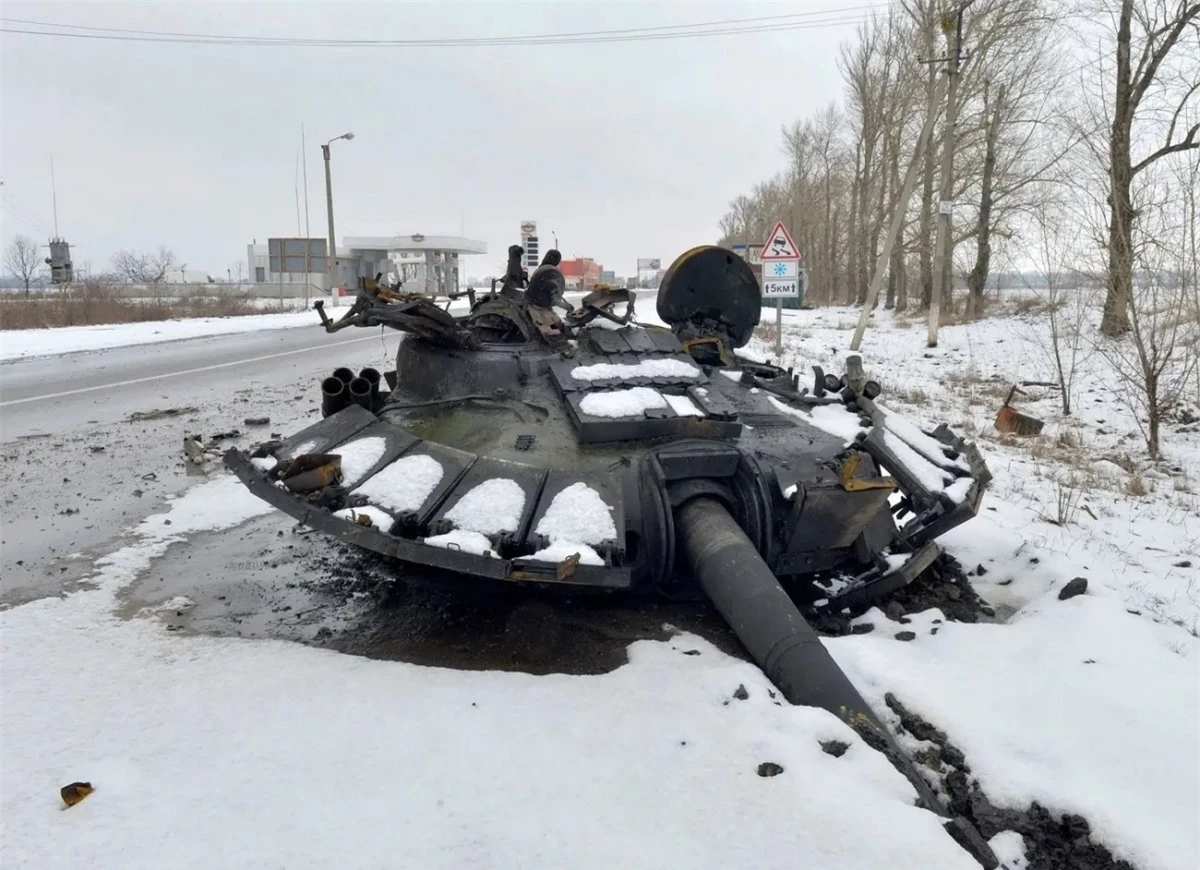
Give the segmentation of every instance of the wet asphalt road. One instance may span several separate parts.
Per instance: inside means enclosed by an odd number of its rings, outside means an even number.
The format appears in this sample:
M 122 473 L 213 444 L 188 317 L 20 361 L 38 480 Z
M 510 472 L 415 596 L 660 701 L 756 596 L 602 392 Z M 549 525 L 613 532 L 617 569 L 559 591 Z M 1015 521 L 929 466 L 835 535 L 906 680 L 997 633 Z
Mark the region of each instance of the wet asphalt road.
M 330 335 L 317 328 L 314 315 L 314 326 L 177 341 L 0 363 L 0 441 L 5 442 L 38 433 L 61 433 L 89 425 L 114 423 L 154 402 L 197 406 L 208 405 L 247 386 L 282 382 L 297 373 L 334 367 L 331 361 L 368 354 L 376 363 L 384 356 L 383 347 L 391 348 L 386 358 L 393 359 L 400 335 L 393 331 L 382 339 L 379 331 L 356 329 Z
M 217 460 L 200 469 L 183 461 L 182 443 L 185 435 L 199 433 L 206 437 L 239 429 L 242 436 L 220 442 L 224 445 L 247 445 L 276 432 L 290 433 L 319 418 L 318 383 L 337 365 L 392 367 L 400 336 L 361 329 L 330 335 L 315 326 L 163 343 L 0 364 L 0 513 L 0 605 L 58 593 L 63 582 L 87 572 L 95 552 L 102 551 L 121 531 L 162 506 L 162 499 L 222 470 Z M 250 429 L 243 421 L 264 412 L 271 425 Z M 155 419 L 130 421 L 131 415 L 168 412 Z

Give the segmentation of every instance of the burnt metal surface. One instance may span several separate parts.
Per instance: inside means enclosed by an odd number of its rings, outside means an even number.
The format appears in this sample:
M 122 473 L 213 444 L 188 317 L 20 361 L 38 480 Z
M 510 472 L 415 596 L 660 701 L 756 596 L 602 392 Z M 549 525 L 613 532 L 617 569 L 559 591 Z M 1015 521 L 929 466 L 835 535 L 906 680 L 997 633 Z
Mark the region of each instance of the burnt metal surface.
M 597 494 L 616 526 L 616 535 L 587 544 L 605 564 L 544 563 L 546 581 L 675 592 L 673 512 L 683 498 L 705 493 L 722 501 L 750 536 L 772 572 L 792 580 L 824 571 L 843 575 L 843 591 L 828 597 L 830 607 L 861 607 L 912 578 L 931 557 L 927 544 L 976 514 L 990 475 L 978 451 L 943 426 L 922 433 L 911 423 L 893 426 L 858 358 L 850 358 L 844 375 L 815 369 L 812 393 L 793 370 L 739 359 L 733 351 L 749 339 L 762 308 L 758 287 L 744 261 L 722 248 L 700 247 L 682 254 L 667 271 L 657 305 L 669 328 L 621 324 L 615 304 L 633 306 L 634 294 L 606 289 L 590 295 L 574 314 L 590 308 L 613 316 L 560 320 L 561 336 L 540 330 L 523 292 L 493 293 L 473 302 L 470 314 L 456 318 L 427 300 L 365 284 L 352 308 L 336 323 L 320 312 L 326 330 L 380 323 L 408 333 L 398 350 L 396 370 L 384 375 L 391 392 L 374 387 L 366 405 L 350 403 L 300 432 L 227 458 L 227 463 L 265 499 L 301 521 L 356 544 L 412 562 L 516 582 L 540 582 L 534 554 L 554 543 L 534 530 L 558 492 L 578 482 Z M 424 538 L 458 532 L 448 513 L 471 490 L 498 477 L 514 481 L 526 495 L 519 528 L 486 535 L 494 556 L 430 546 Z M 341 508 L 371 505 L 362 488 L 401 457 L 430 456 L 442 473 L 419 507 L 386 513 L 394 520 L 387 529 L 365 527 L 335 515 Z M 351 484 L 295 494 L 279 489 L 279 472 L 301 454 L 336 455 L 339 445 L 372 435 L 386 438 L 386 452 Z M 945 485 L 929 488 L 939 474 Z

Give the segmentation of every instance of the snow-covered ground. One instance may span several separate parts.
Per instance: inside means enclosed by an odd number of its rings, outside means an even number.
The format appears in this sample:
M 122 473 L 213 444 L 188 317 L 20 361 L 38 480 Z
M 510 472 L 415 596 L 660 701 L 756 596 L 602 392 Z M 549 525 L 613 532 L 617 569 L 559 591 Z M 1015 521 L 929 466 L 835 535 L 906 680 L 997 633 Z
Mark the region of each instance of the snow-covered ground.
M 182 318 L 173 320 L 42 329 L 0 330 L 0 361 L 105 349 L 219 335 L 307 326 L 317 323 L 317 316 L 310 307 L 303 310 L 276 313 L 224 317 Z M 336 319 L 352 304 L 353 298 L 345 297 L 336 308 L 326 308 L 329 315 Z M 464 298 L 450 304 L 450 310 L 455 313 L 466 312 L 468 304 Z M 565 295 L 567 299 L 576 302 L 585 294 L 571 291 Z M 262 304 L 277 304 L 278 300 L 263 299 Z M 303 300 L 289 300 L 301 305 Z
M 605 676 L 576 677 L 457 671 L 361 659 L 290 644 L 172 636 L 154 619 L 121 620 L 112 615 L 116 594 L 166 548 L 204 529 L 226 528 L 270 509 L 228 476 L 199 485 L 136 529 L 126 545 L 98 565 L 95 590 L 35 602 L 1 613 L 3 708 L 3 866 L 39 868 L 104 860 L 121 868 L 202 867 L 720 867 L 961 868 L 977 866 L 942 831 L 934 814 L 912 807 L 912 787 L 847 727 L 825 712 L 776 704 L 761 672 L 692 636 L 634 644 L 628 665 Z M 57 789 L 73 781 L 90 781 L 97 791 L 74 808 L 63 809 Z M 821 751 L 822 739 L 852 744 L 840 759 Z M 782 765 L 783 775 L 759 777 L 763 763 Z M 749 699 L 730 701 L 739 685 L 747 686 Z
M 193 338 L 313 325 L 316 321 L 316 314 L 310 310 L 292 312 L 224 317 L 197 318 L 117 324 L 0 331 L 0 361 L 146 344 Z
M 1103 355 L 1091 353 L 1080 363 L 1074 414 L 1063 417 L 1056 389 L 1027 387 L 1013 402 L 1020 411 L 1047 421 L 1042 435 L 1027 439 L 998 434 L 991 423 L 1013 382 L 1054 380 L 1045 351 L 1046 323 L 1035 316 L 1005 316 L 941 329 L 937 349 L 926 348 L 924 323 L 906 323 L 881 310 L 874 315 L 861 349 L 865 368 L 884 385 L 883 402 L 924 425 L 944 421 L 977 440 L 995 477 L 979 516 L 940 540 L 967 569 L 985 569 L 971 581 L 983 597 L 1009 616 L 1003 624 L 932 623 L 943 615 L 929 610 L 903 626 L 876 610 L 859 620 L 875 624 L 874 632 L 830 641 L 833 655 L 879 711 L 887 691 L 947 733 L 994 804 L 1016 808 L 1035 800 L 1053 812 L 1082 814 L 1092 823 L 1093 837 L 1139 868 L 1192 869 L 1200 862 L 1200 503 L 1200 426 L 1168 424 L 1163 431 L 1164 462 L 1149 463 L 1140 433 Z M 794 365 L 804 381 L 813 364 L 841 373 L 858 310 L 848 309 L 784 312 L 784 365 Z M 1060 602 L 1058 592 L 1076 576 L 1088 579 L 1087 594 Z M 755 338 L 750 350 L 774 358 L 774 342 Z M 908 643 L 894 638 L 906 629 L 918 637 Z
M 138 527 L 96 569 L 93 588 L 0 612 L 2 866 L 33 868 L 102 860 L 120 867 L 340 866 L 976 868 L 931 814 L 912 807 L 912 786 L 832 714 L 778 704 L 759 670 L 690 635 L 633 644 L 629 664 L 601 677 L 468 672 L 357 658 L 295 644 L 174 635 L 149 615 L 126 621 L 114 615 L 118 595 L 162 553 L 204 530 L 228 528 L 270 510 L 226 475 L 196 486 Z M 1048 380 L 1033 318 L 1001 318 L 943 329 L 939 348 L 926 351 L 923 326 L 898 324 L 881 311 L 863 346 L 866 368 L 884 384 L 884 403 L 921 422 L 945 420 L 977 439 L 996 478 L 979 517 L 942 539 L 966 568 L 985 570 L 972 581 L 1004 620 L 990 624 L 942 623 L 936 610 L 907 616 L 903 626 L 877 610 L 862 617 L 875 631 L 828 641 L 833 654 L 884 718 L 887 692 L 947 733 L 994 805 L 1085 815 L 1096 840 L 1141 870 L 1194 870 L 1200 860 L 1200 640 L 1200 515 L 1193 486 L 1200 472 L 1200 433 L 1174 424 L 1164 431 L 1165 464 L 1146 463 L 1135 426 L 1097 357 L 1080 376 L 1078 415 L 1062 419 L 1052 391 L 1030 387 L 1018 407 L 1047 421 L 1045 434 L 1029 440 L 999 436 L 989 423 L 1012 380 Z M 786 364 L 840 371 L 856 311 L 786 312 Z M 92 781 L 96 792 L 64 810 L 57 789 L 76 780 Z M 1077 576 L 1088 578 L 1087 594 L 1059 601 L 1061 587 Z M 840 758 L 821 750 L 830 738 L 851 744 Z M 1019 837 L 1001 833 L 994 845 L 1020 853 Z M 757 768 L 768 761 L 783 767 L 782 775 L 761 777 Z

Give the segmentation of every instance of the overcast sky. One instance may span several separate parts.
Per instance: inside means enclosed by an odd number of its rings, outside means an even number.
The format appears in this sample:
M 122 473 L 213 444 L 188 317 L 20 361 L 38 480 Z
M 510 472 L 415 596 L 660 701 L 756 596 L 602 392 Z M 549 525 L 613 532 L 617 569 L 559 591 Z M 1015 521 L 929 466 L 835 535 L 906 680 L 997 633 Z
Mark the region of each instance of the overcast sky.
M 189 268 L 223 276 L 254 238 L 296 234 L 296 166 L 302 122 L 307 130 L 308 210 L 312 236 L 325 236 L 325 201 L 320 142 L 350 130 L 357 138 L 332 145 L 337 235 L 464 234 L 487 242 L 490 256 L 466 261 L 471 274 L 488 274 L 518 236 L 520 220 L 537 219 L 545 250 L 554 230 L 565 257 L 592 256 L 617 273 L 630 273 L 638 256 L 671 259 L 693 245 L 714 241 L 727 202 L 784 165 L 779 128 L 840 96 L 836 53 L 872 0 L 790 0 L 786 2 L 491 2 L 27 3 L 3 0 L 4 28 L 26 27 L 13 19 L 143 30 L 247 36 L 365 39 L 510 36 L 619 29 L 827 12 L 847 23 L 800 29 L 672 40 L 533 47 L 342 48 L 168 44 L 1 34 L 3 243 L 19 232 L 44 242 L 52 223 L 50 154 L 55 156 L 60 234 L 72 243 L 76 263 L 103 269 L 115 249 L 169 246 Z

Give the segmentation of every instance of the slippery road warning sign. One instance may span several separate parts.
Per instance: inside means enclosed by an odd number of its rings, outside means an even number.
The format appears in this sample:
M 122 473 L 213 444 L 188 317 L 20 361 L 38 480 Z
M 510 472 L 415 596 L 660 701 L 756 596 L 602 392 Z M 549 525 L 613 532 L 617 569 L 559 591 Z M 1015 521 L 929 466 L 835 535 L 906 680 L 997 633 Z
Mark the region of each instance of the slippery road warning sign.
M 777 222 L 762 249 L 761 256 L 762 261 L 779 260 L 798 260 L 800 256 L 795 243 L 782 222 Z

